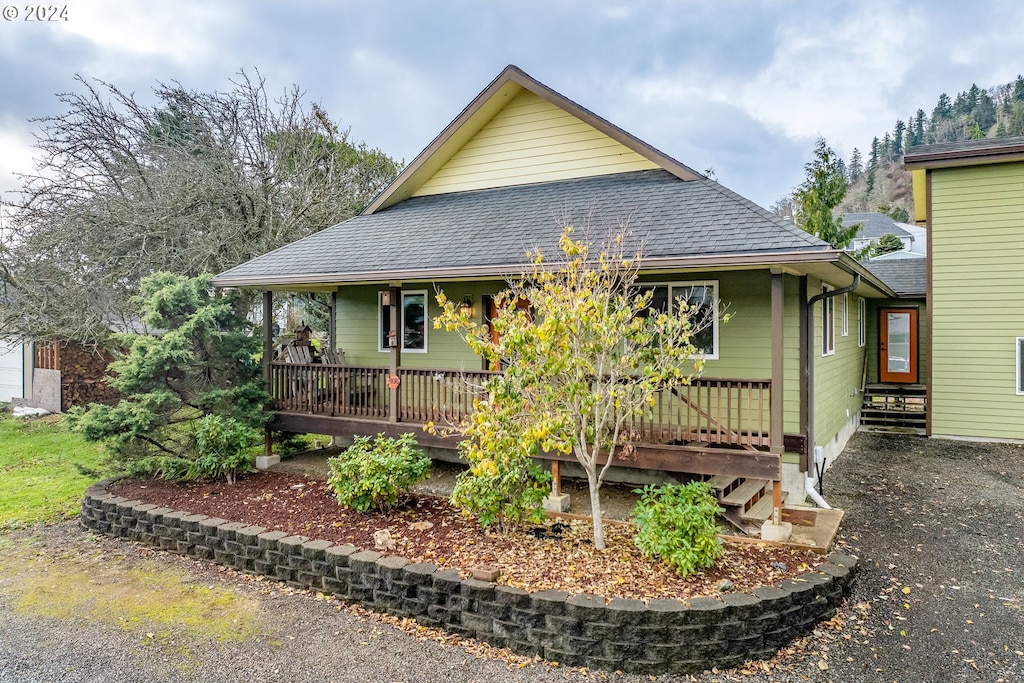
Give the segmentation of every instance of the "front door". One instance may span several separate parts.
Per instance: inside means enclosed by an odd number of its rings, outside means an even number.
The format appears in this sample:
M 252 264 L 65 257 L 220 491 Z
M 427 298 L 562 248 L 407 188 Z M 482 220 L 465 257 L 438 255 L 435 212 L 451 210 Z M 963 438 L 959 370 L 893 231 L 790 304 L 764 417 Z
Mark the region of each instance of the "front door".
M 499 340 L 499 334 L 494 328 L 492 321 L 498 317 L 499 313 L 497 303 L 494 296 L 490 295 L 483 295 L 483 303 L 485 312 L 484 323 L 489 326 L 490 330 L 491 342 L 496 345 Z M 530 303 L 524 299 L 520 299 L 516 304 L 516 309 L 526 311 L 527 315 L 532 316 Z M 494 363 L 489 368 L 484 360 L 484 370 L 497 371 L 503 369 L 504 361 L 500 364 Z
M 879 357 L 880 381 L 884 383 L 916 383 L 918 379 L 917 357 L 918 351 L 918 310 L 914 308 L 885 308 L 880 310 L 880 352 Z

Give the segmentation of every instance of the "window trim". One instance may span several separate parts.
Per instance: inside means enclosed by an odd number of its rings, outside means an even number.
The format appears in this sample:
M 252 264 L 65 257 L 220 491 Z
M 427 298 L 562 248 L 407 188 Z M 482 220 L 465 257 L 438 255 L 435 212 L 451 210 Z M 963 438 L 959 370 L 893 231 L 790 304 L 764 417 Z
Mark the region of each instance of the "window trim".
M 841 336 L 845 337 L 849 336 L 849 292 L 844 293 L 841 308 Z
M 858 304 L 858 347 L 864 347 L 866 344 L 866 299 L 862 297 L 857 298 Z
M 1018 336 L 1016 339 L 1016 395 L 1024 395 L 1024 377 L 1022 377 L 1022 362 L 1024 362 L 1024 337 Z
M 830 356 L 835 354 L 835 316 L 834 301 L 835 297 L 823 297 L 822 302 L 822 340 L 821 353 L 822 357 Z M 832 291 L 834 288 L 826 284 L 822 284 L 822 293 L 824 294 Z
M 400 299 L 399 336 L 402 344 L 401 353 L 426 354 L 428 350 L 428 327 L 427 323 L 429 302 L 428 292 L 425 288 L 421 290 L 400 290 Z M 423 349 L 405 348 L 405 300 L 407 296 L 415 296 L 422 295 L 424 304 L 424 316 Z M 385 307 L 383 303 L 384 290 L 379 290 L 377 300 L 377 323 L 378 353 L 390 353 L 391 349 L 387 346 L 383 331 L 383 317 Z
M 719 280 L 695 280 L 693 281 L 672 281 L 638 282 L 633 283 L 632 288 L 639 289 L 662 287 L 668 287 L 668 299 L 670 310 L 675 300 L 673 289 L 689 289 L 695 287 L 710 287 L 712 291 L 712 302 L 714 313 L 712 320 L 712 352 L 708 354 L 697 354 L 704 360 L 720 360 L 719 322 L 720 314 Z

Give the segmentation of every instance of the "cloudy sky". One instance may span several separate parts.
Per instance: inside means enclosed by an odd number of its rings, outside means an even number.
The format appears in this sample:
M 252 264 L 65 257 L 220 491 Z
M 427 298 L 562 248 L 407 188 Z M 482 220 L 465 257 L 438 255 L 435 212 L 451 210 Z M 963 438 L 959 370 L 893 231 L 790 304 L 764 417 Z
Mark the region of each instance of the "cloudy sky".
M 1024 4 L 1016 0 L 811 2 L 528 0 L 509 1 L 247 0 L 67 0 L 65 19 L 52 22 L 29 21 L 28 6 L 0 0 L 0 191 L 19 187 L 13 172 L 32 168 L 32 117 L 62 113 L 55 95 L 75 88 L 74 74 L 105 80 L 145 100 L 155 82 L 176 81 L 197 90 L 225 89 L 239 68 L 259 68 L 274 92 L 296 83 L 352 130 L 352 136 L 408 162 L 506 65 L 512 62 L 549 86 L 695 169 L 714 168 L 720 182 L 766 207 L 800 183 L 816 137 L 821 134 L 844 158 L 921 107 L 930 113 L 938 94 L 1008 82 L 1024 71 Z

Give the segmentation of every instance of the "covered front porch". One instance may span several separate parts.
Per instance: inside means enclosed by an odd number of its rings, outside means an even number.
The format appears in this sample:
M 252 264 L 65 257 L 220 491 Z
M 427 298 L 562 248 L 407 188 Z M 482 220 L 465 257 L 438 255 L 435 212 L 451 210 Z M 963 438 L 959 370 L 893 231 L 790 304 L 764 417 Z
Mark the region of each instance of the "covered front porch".
M 806 453 L 805 436 L 783 433 L 783 274 L 774 272 L 769 279 L 771 321 L 770 364 L 764 364 L 762 377 L 701 377 L 684 386 L 659 391 L 649 414 L 631 420 L 625 432 L 628 457 L 614 463 L 618 467 L 692 475 L 712 480 L 725 504 L 734 507 L 736 521 L 750 514 L 755 505 L 762 522 L 782 507 L 782 452 Z M 388 365 L 367 363 L 364 352 L 355 363 L 347 363 L 333 334 L 340 327 L 332 304 L 325 350 L 319 362 L 288 354 L 274 355 L 273 329 L 270 325 L 273 301 L 271 292 L 264 292 L 265 376 L 273 414 L 268 430 L 343 436 L 414 433 L 423 447 L 455 450 L 460 438 L 458 428 L 474 409 L 474 402 L 484 396 L 483 386 L 496 372 L 465 368 L 467 361 L 456 362 L 459 367 L 422 367 L 424 355 L 408 355 L 399 339 L 389 345 L 387 333 L 381 337 L 381 355 Z M 549 460 L 557 482 L 561 462 L 575 463 L 573 458 L 540 453 L 539 458 Z M 401 308 L 391 305 L 389 330 L 402 330 Z M 382 293 L 380 301 L 402 301 L 402 289 L 393 285 Z M 440 428 L 435 435 L 423 429 L 430 423 Z M 406 357 L 414 367 L 402 365 Z M 268 435 L 267 454 L 272 446 Z

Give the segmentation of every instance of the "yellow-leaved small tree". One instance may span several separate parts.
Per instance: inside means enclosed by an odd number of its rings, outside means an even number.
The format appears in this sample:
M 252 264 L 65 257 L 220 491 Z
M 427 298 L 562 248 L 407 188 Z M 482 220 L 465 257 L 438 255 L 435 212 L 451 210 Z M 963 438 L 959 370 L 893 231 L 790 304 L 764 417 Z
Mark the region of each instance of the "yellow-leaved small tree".
M 667 312 L 651 308 L 652 291 L 637 284 L 641 253 L 626 254 L 629 235 L 619 231 L 597 249 L 588 239 L 574 239 L 574 228 L 566 226 L 560 236 L 558 259 L 548 262 L 540 252 L 528 253 L 532 271 L 507 282 L 507 289 L 495 297 L 497 313 L 487 326 L 474 322 L 458 303 L 438 294 L 442 312 L 434 321 L 435 327 L 460 332 L 471 348 L 492 366 L 505 368 L 483 386 L 478 410 L 463 429 L 470 446 L 464 450 L 474 467 L 465 474 L 493 469 L 496 462 L 521 467 L 540 451 L 573 456 L 587 474 L 596 549 L 605 549 L 599 490 L 611 465 L 630 447 L 630 427 L 638 416 L 651 412 L 659 393 L 689 382 L 703 371 L 703 354 L 694 344 L 694 335 L 710 323 L 715 310 L 691 309 L 680 299 Z M 509 435 L 515 435 L 516 448 L 509 448 Z

